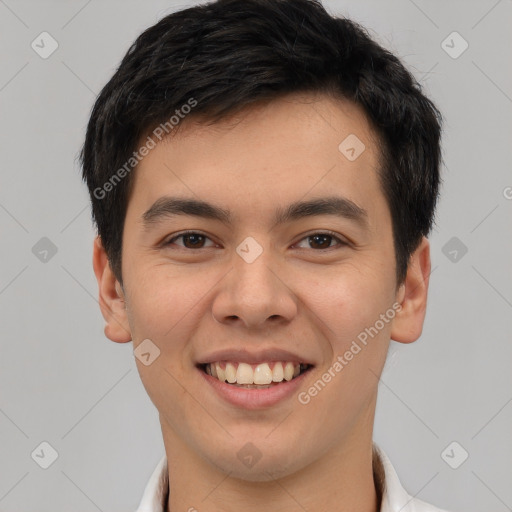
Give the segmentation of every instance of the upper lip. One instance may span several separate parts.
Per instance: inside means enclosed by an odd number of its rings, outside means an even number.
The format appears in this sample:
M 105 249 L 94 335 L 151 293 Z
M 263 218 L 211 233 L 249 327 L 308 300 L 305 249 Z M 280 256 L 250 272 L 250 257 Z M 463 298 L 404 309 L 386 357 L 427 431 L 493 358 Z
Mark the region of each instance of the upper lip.
M 255 351 L 249 351 L 245 349 L 226 349 L 213 352 L 200 358 L 198 364 L 200 365 L 223 361 L 243 362 L 249 364 L 257 364 L 274 361 L 280 361 L 296 363 L 302 363 L 314 366 L 314 363 L 307 358 L 285 350 L 273 348 Z

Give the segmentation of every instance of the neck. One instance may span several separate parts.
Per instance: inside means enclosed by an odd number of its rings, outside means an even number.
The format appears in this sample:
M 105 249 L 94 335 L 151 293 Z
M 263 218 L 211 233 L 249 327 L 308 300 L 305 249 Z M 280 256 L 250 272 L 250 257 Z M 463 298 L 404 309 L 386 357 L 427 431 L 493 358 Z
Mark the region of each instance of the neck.
M 349 439 L 316 459 L 312 463 L 289 475 L 265 481 L 251 481 L 233 477 L 201 458 L 176 438 L 173 432 L 162 424 L 168 463 L 169 481 L 169 498 L 166 512 L 173 512 L 181 510 L 204 512 L 232 512 L 241 510 L 245 512 L 268 511 L 290 512 L 300 510 L 330 510 L 338 512 L 378 512 L 380 508 L 382 468 L 373 453 L 371 428 L 367 435 Z

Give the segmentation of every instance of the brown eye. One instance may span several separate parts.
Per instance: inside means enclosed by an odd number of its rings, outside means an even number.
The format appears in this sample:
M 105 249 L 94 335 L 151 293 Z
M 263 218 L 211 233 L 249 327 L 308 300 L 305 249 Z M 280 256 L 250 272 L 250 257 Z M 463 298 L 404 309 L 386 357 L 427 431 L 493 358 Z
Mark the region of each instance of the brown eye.
M 205 241 L 210 239 L 204 235 L 200 233 L 194 232 L 186 232 L 173 237 L 168 240 L 165 245 L 173 245 L 176 240 L 183 239 L 183 245 L 179 244 L 174 244 L 187 249 L 200 249 L 205 248 Z
M 322 250 L 328 249 L 336 246 L 332 246 L 331 244 L 334 240 L 338 242 L 338 246 L 343 246 L 348 244 L 333 234 L 326 232 L 320 232 L 318 233 L 314 233 L 305 237 L 301 240 L 309 240 L 308 247 L 313 249 Z
M 330 247 L 330 244 L 333 238 L 332 236 L 328 235 L 315 235 L 308 237 L 313 241 L 309 244 L 313 247 L 311 248 L 316 248 L 325 249 Z

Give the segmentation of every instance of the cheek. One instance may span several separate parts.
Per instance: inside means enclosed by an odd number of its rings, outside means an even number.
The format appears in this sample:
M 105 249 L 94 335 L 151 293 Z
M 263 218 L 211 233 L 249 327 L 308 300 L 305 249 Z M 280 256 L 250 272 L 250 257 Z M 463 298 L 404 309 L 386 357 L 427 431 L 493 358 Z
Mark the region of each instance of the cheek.
M 129 275 L 130 297 L 128 306 L 133 337 L 136 341 L 146 338 L 165 341 L 178 338 L 177 334 L 183 331 L 187 324 L 187 319 L 194 316 L 201 307 L 202 300 L 206 300 L 205 293 L 213 285 L 208 285 L 208 280 L 192 276 L 187 272 L 181 272 L 177 269 L 165 269 L 160 266 L 149 267 L 145 268 L 139 265 L 139 271 L 133 272 Z
M 315 279 L 311 280 L 302 288 L 301 293 L 302 302 L 322 321 L 318 324 L 325 326 L 326 335 L 332 340 L 333 349 L 342 350 L 351 339 L 355 339 L 360 332 L 371 326 L 391 307 L 394 297 L 394 282 L 388 274 L 375 272 L 375 266 L 369 265 L 365 267 L 346 266 L 333 269 L 328 273 L 319 274 Z
M 159 411 L 167 411 L 170 418 L 178 418 L 186 412 L 181 408 L 187 401 L 185 388 L 180 384 L 186 380 L 186 376 L 190 372 L 191 348 L 189 342 L 197 325 L 197 316 L 205 290 L 196 280 L 184 277 L 183 273 L 166 271 L 160 266 L 148 267 L 140 264 L 130 266 L 131 272 L 126 277 L 126 283 L 129 299 L 127 306 L 134 350 L 148 339 L 156 345 L 158 355 L 150 365 L 146 365 L 136 356 L 136 363 L 141 380 L 149 396 Z
M 325 325 L 329 343 L 329 357 L 318 373 L 316 379 L 301 397 L 302 401 L 309 417 L 313 416 L 326 430 L 337 436 L 343 433 L 347 434 L 358 420 L 371 422 L 371 418 L 362 419 L 372 408 L 372 403 L 375 399 L 378 386 L 378 379 L 386 359 L 392 320 L 394 316 L 392 289 L 389 285 L 389 280 L 379 280 L 367 273 L 365 279 L 355 276 L 339 279 L 337 283 L 331 282 L 330 292 L 323 295 L 323 301 L 315 312 L 321 321 L 316 323 Z

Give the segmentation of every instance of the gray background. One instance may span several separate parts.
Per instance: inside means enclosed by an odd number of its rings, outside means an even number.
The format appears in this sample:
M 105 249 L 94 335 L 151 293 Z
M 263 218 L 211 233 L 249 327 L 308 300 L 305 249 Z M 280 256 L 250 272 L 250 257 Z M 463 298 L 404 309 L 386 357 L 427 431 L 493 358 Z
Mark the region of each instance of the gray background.
M 76 159 L 92 103 L 137 35 L 164 15 L 197 2 L 73 1 L 0 0 L 0 101 L 1 115 L 0 258 L 0 511 L 128 511 L 136 508 L 147 480 L 164 451 L 157 413 L 140 382 L 130 344 L 115 344 L 105 339 L 91 262 L 93 234 L 86 187 L 81 183 Z M 422 339 L 408 346 L 393 342 L 388 363 L 381 379 L 374 438 L 389 455 L 406 489 L 415 496 L 454 511 L 512 511 L 512 349 L 510 340 L 512 329 L 512 203 L 511 142 L 512 83 L 512 1 L 326 1 L 324 2 L 330 12 L 347 15 L 367 26 L 379 41 L 404 59 L 445 116 L 443 186 L 436 227 L 431 237 L 433 266 L 428 313 Z M 30 46 L 42 31 L 48 31 L 60 46 L 51 56 L 43 60 Z M 40 467 L 43 457 L 30 456 L 46 440 L 59 455 L 47 470 Z M 445 459 L 457 466 L 466 450 L 470 457 L 455 470 L 441 456 L 453 440 L 458 443 Z M 463 40 L 449 35 L 456 30 L 470 46 L 460 56 Z M 45 236 L 58 251 L 50 252 Z

